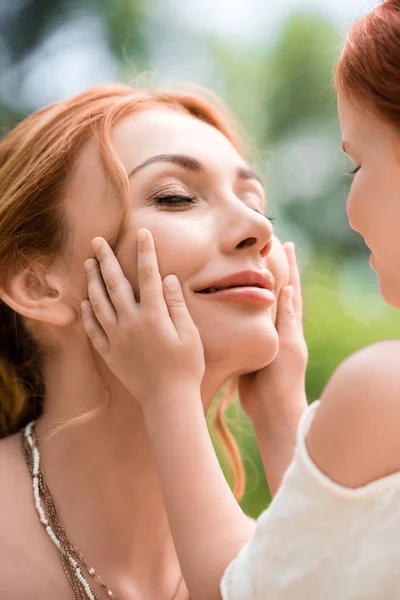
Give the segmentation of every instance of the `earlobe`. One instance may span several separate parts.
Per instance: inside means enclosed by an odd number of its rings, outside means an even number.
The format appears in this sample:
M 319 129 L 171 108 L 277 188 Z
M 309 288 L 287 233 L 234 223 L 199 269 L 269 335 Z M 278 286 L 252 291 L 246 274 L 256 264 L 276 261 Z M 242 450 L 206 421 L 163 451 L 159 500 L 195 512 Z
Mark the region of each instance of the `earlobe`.
M 26 269 L 11 277 L 6 288 L 1 289 L 0 296 L 2 300 L 18 313 L 27 318 L 43 322 L 62 327 L 70 324 L 77 320 L 77 315 L 70 303 L 66 302 L 62 293 L 62 285 L 59 279 L 48 275 L 44 276 L 40 276 L 31 269 Z

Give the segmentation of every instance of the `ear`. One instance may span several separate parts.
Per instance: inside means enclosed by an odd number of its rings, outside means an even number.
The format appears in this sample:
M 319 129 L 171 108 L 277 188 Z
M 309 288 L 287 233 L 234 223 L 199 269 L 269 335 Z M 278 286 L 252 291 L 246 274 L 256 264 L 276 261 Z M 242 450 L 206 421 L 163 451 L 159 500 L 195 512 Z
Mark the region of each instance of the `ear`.
M 6 288 L 0 289 L 0 295 L 3 301 L 18 313 L 28 318 L 58 326 L 66 326 L 77 320 L 77 315 L 71 303 L 67 302 L 63 294 L 63 290 L 61 281 L 49 272 L 45 272 L 43 275 L 36 272 L 31 268 L 26 268 L 10 278 Z

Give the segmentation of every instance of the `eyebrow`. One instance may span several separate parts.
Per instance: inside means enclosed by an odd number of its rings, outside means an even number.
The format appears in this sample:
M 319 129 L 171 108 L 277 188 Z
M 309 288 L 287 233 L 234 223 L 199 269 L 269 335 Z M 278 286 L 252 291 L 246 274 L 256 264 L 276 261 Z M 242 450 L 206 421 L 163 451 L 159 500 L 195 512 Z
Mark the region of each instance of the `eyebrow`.
M 205 171 L 204 166 L 196 159 L 187 155 L 175 154 L 162 154 L 151 157 L 132 169 L 128 174 L 128 177 L 133 176 L 145 167 L 149 165 L 157 162 L 174 164 L 193 172 L 198 172 Z M 243 180 L 257 180 L 262 186 L 263 184 L 262 179 L 254 170 L 249 167 L 240 166 L 236 170 L 236 178 Z
M 262 179 L 252 168 L 248 167 L 239 167 L 236 171 L 236 175 L 238 179 L 245 180 L 255 180 L 259 182 L 262 186 L 264 185 Z

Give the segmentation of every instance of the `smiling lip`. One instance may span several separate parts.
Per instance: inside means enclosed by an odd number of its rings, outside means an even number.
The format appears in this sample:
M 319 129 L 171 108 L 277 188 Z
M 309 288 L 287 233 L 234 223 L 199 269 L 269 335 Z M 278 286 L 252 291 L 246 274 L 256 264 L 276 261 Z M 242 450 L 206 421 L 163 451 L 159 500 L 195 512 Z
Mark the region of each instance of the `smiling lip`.
M 228 301 L 243 304 L 251 304 L 265 308 L 273 305 L 275 298 L 273 293 L 274 285 L 274 279 L 272 275 L 269 271 L 250 271 L 250 270 L 233 274 L 212 282 L 195 292 L 205 298 Z

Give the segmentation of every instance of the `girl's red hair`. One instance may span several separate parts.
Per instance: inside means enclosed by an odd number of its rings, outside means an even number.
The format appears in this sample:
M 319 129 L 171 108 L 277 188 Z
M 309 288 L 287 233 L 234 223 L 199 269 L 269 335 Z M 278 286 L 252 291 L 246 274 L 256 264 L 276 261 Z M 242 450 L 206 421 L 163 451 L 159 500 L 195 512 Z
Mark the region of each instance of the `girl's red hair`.
M 358 20 L 349 32 L 337 66 L 334 83 L 337 91 L 349 98 L 364 103 L 378 115 L 393 124 L 400 127 L 400 0 L 387 0 L 374 10 Z

